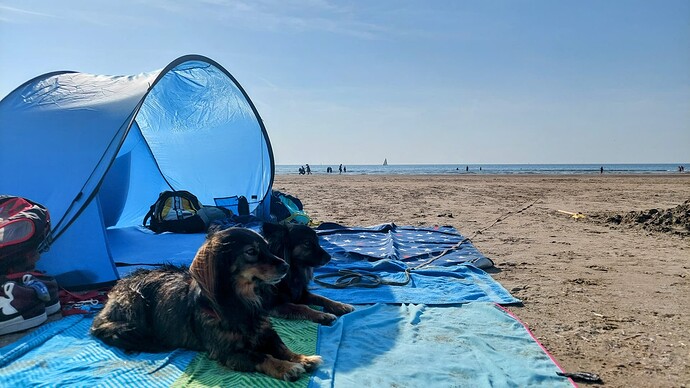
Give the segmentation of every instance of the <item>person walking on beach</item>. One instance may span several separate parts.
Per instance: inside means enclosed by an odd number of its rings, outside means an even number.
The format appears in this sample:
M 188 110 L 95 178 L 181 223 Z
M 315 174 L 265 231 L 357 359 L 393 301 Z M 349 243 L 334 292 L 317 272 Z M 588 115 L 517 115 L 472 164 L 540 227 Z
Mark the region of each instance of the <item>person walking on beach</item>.
M 343 170 L 343 166 L 341 163 L 339 166 L 339 174 L 342 174 Z
M 347 171 L 346 166 L 343 166 L 343 172 L 346 173 Z
M 602 165 L 600 168 L 600 174 L 603 174 L 604 169 Z
M 306 164 L 306 173 L 307 175 L 311 175 L 311 169 L 309 165 L 310 164 Z

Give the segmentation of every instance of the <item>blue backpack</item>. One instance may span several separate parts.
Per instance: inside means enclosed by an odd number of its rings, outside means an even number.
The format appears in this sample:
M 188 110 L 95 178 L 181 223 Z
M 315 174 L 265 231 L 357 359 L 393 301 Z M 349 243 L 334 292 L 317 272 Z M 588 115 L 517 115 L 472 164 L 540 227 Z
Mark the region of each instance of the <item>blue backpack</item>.
M 277 190 L 272 190 L 271 199 L 271 215 L 275 220 L 276 222 L 284 224 L 290 223 L 307 225 L 311 222 L 311 218 L 304 211 L 302 202 L 297 198 L 291 195 L 283 193 Z

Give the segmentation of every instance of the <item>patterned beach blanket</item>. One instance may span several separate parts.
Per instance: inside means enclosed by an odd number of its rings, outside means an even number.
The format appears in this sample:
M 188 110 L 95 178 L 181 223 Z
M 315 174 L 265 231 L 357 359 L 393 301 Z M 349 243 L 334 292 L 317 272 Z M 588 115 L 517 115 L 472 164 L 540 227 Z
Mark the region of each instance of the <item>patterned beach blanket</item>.
M 16 343 L 0 349 L 0 386 L 93 387 L 326 387 L 379 387 L 386 386 L 409 387 L 429 386 L 438 387 L 464 386 L 479 387 L 502 386 L 558 387 L 572 386 L 570 380 L 555 374 L 562 370 L 519 321 L 493 303 L 470 303 L 457 307 L 431 307 L 423 305 L 386 305 L 358 306 L 356 311 L 342 317 L 332 327 L 318 326 L 310 322 L 274 320 L 275 328 L 291 349 L 308 354 L 321 354 L 325 363 L 311 375 L 291 384 L 256 373 L 240 373 L 229 370 L 208 359 L 204 354 L 186 350 L 177 350 L 166 353 L 126 353 L 106 345 L 87 334 L 93 318 L 80 315 L 67 317 L 44 326 Z
M 311 376 L 306 376 L 294 383 L 284 382 L 259 373 L 241 373 L 232 371 L 207 358 L 204 353 L 180 349 L 164 353 L 126 353 L 120 349 L 108 346 L 89 334 L 93 316 L 73 315 L 43 326 L 15 343 L 0 349 L 0 387 L 33 387 L 37 386 L 56 387 L 72 386 L 77 387 L 231 387 L 256 386 L 271 387 L 307 387 Z M 276 319 L 273 324 L 283 340 L 291 349 L 308 354 L 316 354 L 317 324 L 306 321 L 291 321 Z
M 330 263 L 316 270 L 315 275 L 326 283 L 334 284 L 343 270 L 365 275 L 362 282 L 369 286 L 370 274 L 385 283 L 395 283 L 395 285 L 384 284 L 374 287 L 350 286 L 343 288 L 333 288 L 314 282 L 310 287 L 314 293 L 351 304 L 374 303 L 412 303 L 434 305 L 447 305 L 478 301 L 511 304 L 521 303 L 481 268 L 493 267 L 493 262 L 476 249 L 472 243 L 453 228 L 446 226 L 427 227 L 397 226 L 391 223 L 370 227 L 347 227 L 332 223 L 323 223 L 317 229 L 321 244 L 332 256 Z

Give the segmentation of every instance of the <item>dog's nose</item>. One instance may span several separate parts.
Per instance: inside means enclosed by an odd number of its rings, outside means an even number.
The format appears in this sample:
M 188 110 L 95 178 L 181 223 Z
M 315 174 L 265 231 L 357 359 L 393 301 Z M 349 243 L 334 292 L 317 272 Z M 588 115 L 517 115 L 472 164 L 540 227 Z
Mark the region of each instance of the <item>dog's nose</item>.
M 289 269 L 289 265 L 286 262 L 282 261 L 278 268 L 279 268 L 280 272 L 285 272 L 286 274 Z
M 324 265 L 328 263 L 331 259 L 331 255 L 328 253 L 324 251 L 322 255 L 321 256 L 320 265 Z

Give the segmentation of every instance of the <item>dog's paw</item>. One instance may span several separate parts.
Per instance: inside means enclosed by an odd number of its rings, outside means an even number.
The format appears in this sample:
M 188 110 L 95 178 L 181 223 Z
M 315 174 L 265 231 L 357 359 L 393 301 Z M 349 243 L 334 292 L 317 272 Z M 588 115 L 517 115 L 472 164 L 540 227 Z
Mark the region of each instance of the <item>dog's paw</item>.
M 332 305 L 330 305 L 328 311 L 338 316 L 342 316 L 343 315 L 351 312 L 355 310 L 353 306 L 348 304 L 340 303 L 336 303 Z
M 320 365 L 323 363 L 321 356 L 315 355 L 311 356 L 301 355 L 299 361 L 300 363 L 308 373 L 314 370 Z
M 293 382 L 299 379 L 302 375 L 306 373 L 305 367 L 297 360 L 288 361 L 275 358 L 272 356 L 268 355 L 263 361 L 255 366 L 256 370 L 274 378 L 286 381 Z M 234 369 L 234 365 L 231 362 L 226 365 Z
M 306 372 L 305 366 L 299 363 L 286 362 L 286 364 L 291 364 L 289 368 L 283 373 L 282 378 L 284 381 L 293 382 L 299 380 L 302 375 Z
M 330 326 L 331 325 L 336 321 L 338 317 L 335 315 L 327 313 L 321 313 L 315 321 L 317 323 Z

